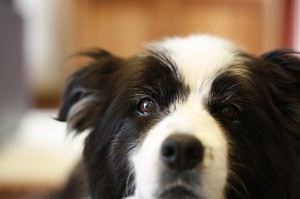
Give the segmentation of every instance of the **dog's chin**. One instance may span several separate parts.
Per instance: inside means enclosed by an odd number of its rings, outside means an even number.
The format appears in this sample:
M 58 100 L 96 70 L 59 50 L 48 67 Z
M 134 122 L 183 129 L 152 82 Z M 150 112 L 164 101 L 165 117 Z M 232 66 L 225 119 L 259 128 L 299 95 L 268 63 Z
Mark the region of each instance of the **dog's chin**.
M 162 191 L 160 195 L 159 193 L 158 199 L 206 199 L 203 197 L 198 195 L 193 191 L 183 186 L 175 186 L 168 189 Z

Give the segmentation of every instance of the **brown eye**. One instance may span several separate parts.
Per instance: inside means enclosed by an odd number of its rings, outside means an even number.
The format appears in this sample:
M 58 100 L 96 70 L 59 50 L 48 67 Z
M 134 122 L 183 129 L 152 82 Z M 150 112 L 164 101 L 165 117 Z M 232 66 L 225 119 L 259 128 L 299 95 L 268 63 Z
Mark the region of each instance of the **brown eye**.
M 236 120 L 238 117 L 238 111 L 237 107 L 230 105 L 231 106 L 226 106 L 221 109 L 221 113 L 223 117 L 229 120 Z
M 142 114 L 146 114 L 155 113 L 157 110 L 157 106 L 155 101 L 149 98 L 145 98 L 141 100 L 138 104 L 138 112 Z

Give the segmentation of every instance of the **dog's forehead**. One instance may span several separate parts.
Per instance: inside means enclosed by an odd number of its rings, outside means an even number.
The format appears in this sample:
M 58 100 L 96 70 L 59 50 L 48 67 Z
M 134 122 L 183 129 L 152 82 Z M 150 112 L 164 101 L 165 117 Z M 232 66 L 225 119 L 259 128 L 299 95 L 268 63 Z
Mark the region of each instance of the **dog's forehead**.
M 229 41 L 220 38 L 207 35 L 195 35 L 185 38 L 181 38 L 177 37 L 165 40 L 161 42 L 155 43 L 151 46 L 151 50 L 157 53 L 161 53 L 169 59 L 170 59 L 179 74 L 183 80 L 185 84 L 189 86 L 191 90 L 201 90 L 205 87 L 209 85 L 215 78 L 215 77 L 227 67 L 233 64 L 236 64 L 240 59 L 238 55 L 242 50 Z

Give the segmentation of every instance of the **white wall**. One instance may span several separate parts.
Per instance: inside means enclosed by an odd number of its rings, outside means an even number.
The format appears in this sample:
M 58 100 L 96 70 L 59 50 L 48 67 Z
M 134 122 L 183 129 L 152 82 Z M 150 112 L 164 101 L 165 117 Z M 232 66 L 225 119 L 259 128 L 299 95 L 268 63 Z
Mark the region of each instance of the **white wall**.
M 62 61 L 66 56 L 65 52 L 66 32 L 68 24 L 68 0 L 19 0 L 15 0 L 15 6 L 24 20 L 24 50 L 26 69 L 30 85 L 34 92 L 38 92 L 43 95 L 49 95 L 58 91 L 59 85 L 61 78 L 61 73 Z

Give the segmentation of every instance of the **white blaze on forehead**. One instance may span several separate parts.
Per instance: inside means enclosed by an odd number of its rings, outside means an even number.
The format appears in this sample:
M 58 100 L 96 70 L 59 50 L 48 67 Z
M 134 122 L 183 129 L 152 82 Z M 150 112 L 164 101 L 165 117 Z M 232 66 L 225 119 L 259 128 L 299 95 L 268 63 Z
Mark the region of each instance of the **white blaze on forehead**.
M 236 53 L 240 51 L 236 46 L 228 41 L 215 37 L 207 35 L 194 35 L 185 38 L 177 37 L 165 40 L 165 41 L 153 44 L 151 48 L 155 50 L 162 51 L 161 53 L 166 53 L 175 64 L 179 73 L 183 78 L 186 84 L 190 86 L 191 90 L 197 90 L 201 89 L 208 84 L 211 83 L 212 78 L 223 68 L 237 61 Z

